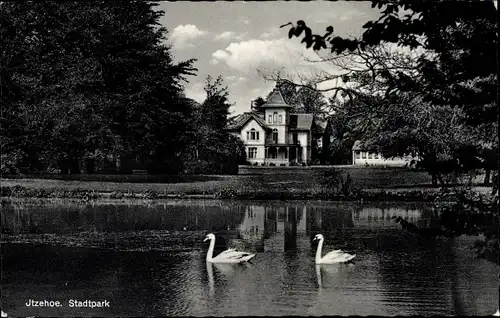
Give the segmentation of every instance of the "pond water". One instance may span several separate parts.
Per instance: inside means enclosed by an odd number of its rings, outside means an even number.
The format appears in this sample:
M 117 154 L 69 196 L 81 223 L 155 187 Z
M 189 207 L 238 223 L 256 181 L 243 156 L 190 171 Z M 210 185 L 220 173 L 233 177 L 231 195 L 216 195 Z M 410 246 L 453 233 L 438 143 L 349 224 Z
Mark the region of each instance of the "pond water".
M 363 205 L 326 202 L 212 201 L 124 202 L 82 204 L 61 200 L 32 203 L 16 202 L 2 206 L 2 310 L 13 316 L 134 316 L 313 315 L 492 315 L 498 307 L 498 266 L 488 261 L 474 258 L 469 248 L 470 239 L 425 238 L 406 233 L 390 217 L 399 215 L 421 227 L 433 227 L 437 223 L 431 208 L 423 204 L 391 203 Z M 216 233 L 216 254 L 230 247 L 257 253 L 252 263 L 244 265 L 207 265 L 205 260 L 208 244 L 202 242 L 206 233 Z M 318 232 L 325 236 L 324 252 L 339 248 L 357 255 L 353 264 L 315 266 L 314 259 L 316 245 L 311 240 Z M 109 301 L 109 308 L 78 308 L 68 306 L 71 299 L 82 300 Z M 62 307 L 26 307 L 28 299 L 61 301 Z

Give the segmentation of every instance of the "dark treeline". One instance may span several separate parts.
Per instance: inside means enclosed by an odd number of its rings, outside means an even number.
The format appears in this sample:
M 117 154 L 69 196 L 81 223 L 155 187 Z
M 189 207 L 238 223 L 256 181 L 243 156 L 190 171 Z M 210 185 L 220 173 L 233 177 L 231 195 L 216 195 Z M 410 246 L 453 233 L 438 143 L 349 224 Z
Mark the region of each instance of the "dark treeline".
M 157 23 L 164 12 L 155 9 L 155 2 L 69 1 L 65 2 L 2 2 L 0 11 L 1 53 L 1 148 L 2 174 L 49 172 L 72 173 L 129 173 L 135 169 L 144 169 L 151 173 L 163 173 L 167 174 L 192 173 L 197 160 L 212 168 L 205 173 L 230 173 L 235 171 L 237 162 L 244 159 L 240 154 L 240 145 L 223 130 L 228 110 L 227 91 L 220 80 L 207 82 L 207 100 L 201 105 L 185 97 L 182 83 L 197 72 L 194 59 L 174 64 L 170 48 L 165 42 L 168 31 Z M 217 120 L 205 122 L 205 113 L 212 113 L 221 115 Z M 209 161 L 217 161 L 218 165 L 209 165 Z

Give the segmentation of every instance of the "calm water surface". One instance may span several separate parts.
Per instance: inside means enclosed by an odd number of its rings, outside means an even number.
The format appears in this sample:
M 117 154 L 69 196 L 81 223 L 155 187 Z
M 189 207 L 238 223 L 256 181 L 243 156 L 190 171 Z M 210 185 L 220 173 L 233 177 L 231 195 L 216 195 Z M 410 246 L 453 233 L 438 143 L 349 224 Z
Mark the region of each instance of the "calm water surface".
M 469 249 L 467 238 L 449 239 L 422 238 L 404 232 L 390 217 L 400 216 L 422 227 L 433 227 L 436 223 L 432 210 L 424 205 L 405 203 L 388 203 L 380 205 L 360 205 L 325 202 L 203 201 L 172 201 L 165 203 L 143 202 L 83 205 L 60 200 L 47 202 L 29 203 L 16 202 L 2 207 L 2 309 L 13 316 L 147 316 L 180 315 L 185 316 L 264 315 L 491 315 L 498 307 L 498 267 L 488 261 L 475 259 Z M 207 265 L 205 259 L 208 243 L 201 242 L 209 231 L 217 235 L 215 254 L 232 246 L 257 253 L 252 263 L 244 265 Z M 314 262 L 316 247 L 311 240 L 317 232 L 325 235 L 324 252 L 340 248 L 357 255 L 355 264 L 316 266 Z M 69 299 L 109 300 L 111 308 L 69 308 Z M 59 308 L 34 308 L 25 306 L 27 299 L 58 300 L 64 305 Z

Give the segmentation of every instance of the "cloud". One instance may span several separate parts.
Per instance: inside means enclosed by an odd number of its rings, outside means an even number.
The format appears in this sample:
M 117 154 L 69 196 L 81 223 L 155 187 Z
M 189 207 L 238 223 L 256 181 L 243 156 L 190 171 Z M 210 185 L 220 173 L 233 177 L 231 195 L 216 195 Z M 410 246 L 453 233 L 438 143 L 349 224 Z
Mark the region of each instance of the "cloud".
M 287 46 L 283 40 L 261 40 L 253 39 L 247 41 L 233 42 L 223 50 L 218 50 L 212 54 L 212 61 L 223 62 L 233 69 L 246 73 L 254 71 L 259 67 L 266 64 L 279 64 L 283 61 L 283 57 L 288 54 Z
M 257 69 L 264 69 L 268 68 L 273 69 L 284 68 L 290 71 L 293 70 L 297 71 L 301 69 L 305 71 L 319 68 L 324 70 L 324 66 L 317 64 L 312 65 L 306 62 L 301 54 L 309 58 L 316 58 L 316 54 L 310 49 L 306 49 L 303 45 L 296 41 L 292 41 L 286 38 L 279 39 L 267 40 L 254 39 L 232 43 L 224 49 L 219 49 L 212 54 L 212 64 L 224 63 L 231 68 L 243 73 L 255 73 Z
M 214 37 L 214 40 L 217 41 L 222 41 L 237 40 L 241 40 L 243 39 L 245 35 L 241 34 L 240 35 L 236 35 L 236 33 L 232 31 L 226 31 Z
M 197 82 L 199 83 L 195 83 L 189 87 L 186 87 L 185 92 L 186 97 L 194 100 L 200 103 L 201 103 L 205 100 L 206 96 L 206 92 L 204 90 L 204 83 Z
M 232 75 L 228 76 L 226 76 L 225 79 L 226 81 L 234 83 L 238 83 L 248 80 L 244 77 Z
M 173 45 L 174 48 L 180 50 L 196 46 L 193 42 L 195 42 L 204 36 L 209 32 L 202 30 L 198 29 L 196 25 L 190 24 L 180 25 L 173 29 L 169 39 Z

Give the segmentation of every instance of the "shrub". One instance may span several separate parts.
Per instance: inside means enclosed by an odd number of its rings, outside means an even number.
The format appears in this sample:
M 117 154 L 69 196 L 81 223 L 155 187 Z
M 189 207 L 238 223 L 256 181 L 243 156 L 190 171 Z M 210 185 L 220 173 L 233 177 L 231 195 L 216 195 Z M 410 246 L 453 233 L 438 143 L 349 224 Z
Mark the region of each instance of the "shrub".
M 233 198 L 237 196 L 237 192 L 234 190 L 230 188 L 224 188 L 216 194 L 217 197 L 222 198 Z
M 157 199 L 158 197 L 158 193 L 154 190 L 148 189 L 150 190 L 148 190 L 144 192 L 143 193 L 143 198 L 148 199 Z
M 337 195 L 341 194 L 348 198 L 351 194 L 352 188 L 352 180 L 348 172 L 338 170 L 334 168 L 329 168 L 323 172 L 323 175 L 319 182 L 327 189 L 328 189 Z

